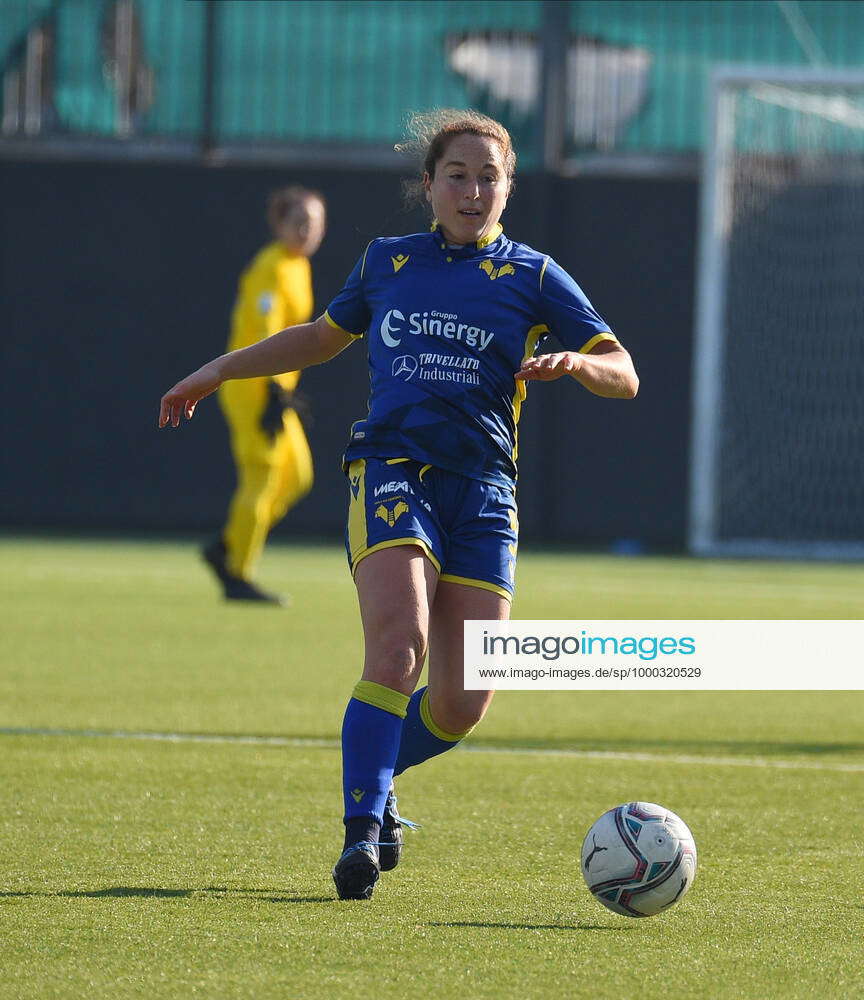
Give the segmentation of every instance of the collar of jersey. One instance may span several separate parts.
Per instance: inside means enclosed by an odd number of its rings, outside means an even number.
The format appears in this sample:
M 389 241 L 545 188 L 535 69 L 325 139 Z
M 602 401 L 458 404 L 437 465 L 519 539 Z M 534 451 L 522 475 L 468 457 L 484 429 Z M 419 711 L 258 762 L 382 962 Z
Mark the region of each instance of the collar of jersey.
M 502 236 L 503 232 L 503 226 L 497 222 L 490 232 L 474 244 L 468 244 L 458 247 L 452 247 L 447 244 L 437 235 L 438 225 L 437 220 L 432 222 L 431 231 L 435 236 L 436 242 L 440 249 L 444 250 L 452 254 L 456 253 L 464 256 L 468 256 L 478 251 L 486 250 Z

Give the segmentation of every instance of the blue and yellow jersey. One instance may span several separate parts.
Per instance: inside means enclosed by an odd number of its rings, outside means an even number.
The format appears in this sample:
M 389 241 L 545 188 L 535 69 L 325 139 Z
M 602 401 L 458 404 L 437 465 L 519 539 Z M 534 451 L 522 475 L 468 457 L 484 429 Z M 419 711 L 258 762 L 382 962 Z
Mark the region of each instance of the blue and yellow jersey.
M 489 483 L 511 486 L 516 476 L 517 425 L 526 385 L 513 377 L 545 333 L 554 333 L 566 349 L 587 352 L 599 341 L 616 339 L 574 280 L 556 262 L 525 245 L 507 239 L 500 227 L 478 244 L 452 249 L 437 232 L 372 240 L 325 316 L 331 324 L 357 337 L 367 334 L 371 389 L 369 415 L 353 425 L 345 459 L 406 457 Z

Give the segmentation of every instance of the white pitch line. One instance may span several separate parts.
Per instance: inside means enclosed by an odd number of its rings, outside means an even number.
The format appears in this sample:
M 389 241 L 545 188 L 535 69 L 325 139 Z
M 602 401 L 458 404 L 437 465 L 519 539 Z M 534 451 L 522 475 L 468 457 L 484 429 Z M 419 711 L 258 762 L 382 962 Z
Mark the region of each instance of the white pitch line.
M 548 748 L 500 747 L 482 747 L 464 746 L 463 752 L 477 753 L 534 754 L 547 757 L 556 756 L 577 758 L 668 763 L 687 765 L 691 764 L 784 769 L 820 770 L 864 773 L 864 764 L 852 764 L 787 760 L 762 758 L 704 756 L 698 755 L 657 754 L 640 752 L 575 750 Z
M 611 760 L 677 764 L 682 765 L 704 765 L 864 773 L 864 764 L 853 764 L 726 756 L 703 756 L 620 751 L 609 751 L 535 747 L 463 745 L 459 752 L 473 754 L 522 755 L 594 760 Z M 28 736 L 98 738 L 176 743 L 194 743 L 330 749 L 340 749 L 340 740 L 325 738 L 219 734 L 171 733 L 142 731 L 0 727 L 0 736 Z
M 173 733 L 142 731 L 73 729 L 33 728 L 0 727 L 0 736 L 33 736 L 99 738 L 177 743 L 196 743 L 302 747 L 336 749 L 340 747 L 340 741 L 335 739 L 319 738 L 267 736 L 238 734 L 215 734 Z

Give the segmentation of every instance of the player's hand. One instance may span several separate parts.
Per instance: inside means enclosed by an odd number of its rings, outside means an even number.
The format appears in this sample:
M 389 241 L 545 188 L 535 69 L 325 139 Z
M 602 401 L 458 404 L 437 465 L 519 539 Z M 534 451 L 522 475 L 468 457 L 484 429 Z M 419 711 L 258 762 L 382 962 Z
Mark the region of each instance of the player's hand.
M 566 375 L 576 375 L 582 370 L 582 356 L 577 352 L 570 351 L 529 357 L 522 364 L 520 370 L 514 375 L 516 379 L 527 381 L 551 381 Z
M 216 391 L 224 381 L 219 372 L 218 361 L 211 361 L 178 383 L 161 398 L 158 426 L 162 428 L 169 424 L 176 429 L 179 425 L 182 413 L 188 421 L 193 416 L 197 403 L 202 399 Z

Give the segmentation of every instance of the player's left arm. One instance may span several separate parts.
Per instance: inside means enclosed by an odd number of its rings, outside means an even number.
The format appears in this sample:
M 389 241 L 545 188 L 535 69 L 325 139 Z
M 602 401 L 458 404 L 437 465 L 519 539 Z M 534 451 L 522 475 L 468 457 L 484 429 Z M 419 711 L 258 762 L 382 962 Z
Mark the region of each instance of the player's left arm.
M 552 381 L 568 374 L 591 392 L 602 397 L 632 399 L 637 395 L 639 380 L 629 353 L 621 344 L 613 340 L 601 340 L 586 354 L 574 351 L 568 351 L 529 357 L 522 364 L 514 378 L 526 381 Z

